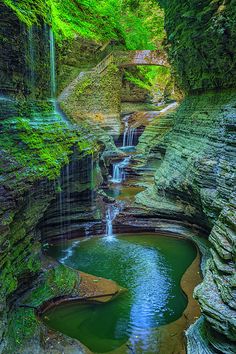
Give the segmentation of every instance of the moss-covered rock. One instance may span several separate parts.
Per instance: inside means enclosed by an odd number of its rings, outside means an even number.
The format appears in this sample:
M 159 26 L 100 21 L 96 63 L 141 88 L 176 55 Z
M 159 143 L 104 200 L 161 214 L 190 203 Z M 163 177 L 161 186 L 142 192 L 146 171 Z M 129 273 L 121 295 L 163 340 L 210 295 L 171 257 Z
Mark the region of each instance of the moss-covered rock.
M 74 121 L 78 122 L 82 120 L 89 119 L 96 130 L 96 126 L 104 128 L 114 134 L 119 134 L 121 122 L 120 121 L 121 101 L 122 75 L 117 66 L 113 64 L 109 64 L 102 72 L 97 71 L 96 69 L 92 71 L 82 72 L 80 74 L 62 93 L 59 98 L 60 105 L 63 109 Z
M 159 0 L 165 11 L 165 27 L 167 31 L 167 41 L 171 62 L 177 76 L 177 82 L 185 91 L 202 90 L 206 90 L 214 88 L 224 88 L 235 87 L 235 82 L 234 78 L 236 73 L 235 47 L 236 35 L 235 22 L 234 18 L 236 9 L 235 1 L 205 0 L 200 1 L 196 0 L 187 1 L 171 0 Z
M 74 126 L 45 104 L 45 109 L 38 107 L 33 110 L 28 102 L 16 103 L 10 115 L 1 120 L 0 148 L 1 161 L 0 166 L 0 177 L 1 181 L 0 192 L 1 205 L 0 210 L 0 230 L 1 234 L 0 249 L 0 265 L 1 269 L 0 280 L 0 292 L 1 318 L 0 333 L 2 344 L 7 353 L 14 352 L 20 340 L 28 338 L 37 326 L 37 321 L 32 315 L 32 310 L 26 309 L 27 315 L 22 318 L 22 309 L 13 312 L 8 309 L 14 309 L 16 301 L 32 286 L 32 281 L 42 273 L 41 254 L 41 236 L 36 227 L 58 192 L 59 184 L 58 179 L 64 166 L 69 164 L 72 154 L 76 154 L 76 159 L 80 160 L 94 154 L 100 149 L 96 136 L 87 131 L 85 127 Z M 39 301 L 43 301 L 43 291 L 47 297 L 65 293 L 64 289 L 71 290 L 70 275 L 62 276 L 66 271 L 73 275 L 73 271 L 64 270 L 64 273 L 58 268 L 48 273 L 41 293 L 35 295 Z M 47 285 L 48 277 L 53 271 L 53 286 Z M 13 338 L 12 347 L 8 348 L 10 337 Z M 28 106 L 28 116 L 26 114 Z M 25 324 L 25 333 L 23 328 Z
M 43 271 L 33 284 L 33 290 L 25 294 L 18 302 L 15 307 L 8 312 L 8 324 L 5 336 L 7 338 L 3 352 L 4 353 L 15 352 L 16 348 L 17 348 L 18 353 L 25 353 L 27 343 L 32 340 L 35 336 L 39 336 L 43 334 L 43 324 L 37 316 L 36 310 L 45 303 L 57 297 L 69 297 L 78 296 L 79 292 L 79 284 L 80 280 L 79 273 L 60 264 L 54 264 L 47 261 L 43 265 Z

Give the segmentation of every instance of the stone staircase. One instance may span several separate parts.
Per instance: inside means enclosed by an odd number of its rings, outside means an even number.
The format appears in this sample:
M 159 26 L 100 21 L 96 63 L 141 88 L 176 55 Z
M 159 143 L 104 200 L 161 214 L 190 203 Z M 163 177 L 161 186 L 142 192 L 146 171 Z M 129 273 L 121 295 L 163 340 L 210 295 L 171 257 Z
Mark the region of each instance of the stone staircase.
M 159 51 L 155 50 L 139 50 L 135 51 L 114 51 L 110 53 L 100 62 L 92 69 L 88 71 L 81 72 L 62 92 L 58 98 L 59 102 L 65 101 L 71 94 L 74 90 L 78 83 L 81 82 L 87 78 L 92 75 L 103 75 L 108 66 L 113 63 L 119 67 L 123 68 L 126 67 L 144 65 L 165 66 L 165 67 L 169 66 L 167 56 Z

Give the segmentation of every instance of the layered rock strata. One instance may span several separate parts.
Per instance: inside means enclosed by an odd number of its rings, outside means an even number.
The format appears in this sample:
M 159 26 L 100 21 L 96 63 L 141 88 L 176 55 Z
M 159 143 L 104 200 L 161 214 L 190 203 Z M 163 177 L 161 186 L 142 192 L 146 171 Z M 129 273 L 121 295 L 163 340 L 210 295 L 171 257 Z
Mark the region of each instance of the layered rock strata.
M 188 96 L 174 115 L 172 113 L 173 127 L 169 132 L 153 144 L 152 149 L 156 153 L 165 151 L 163 160 L 155 175 L 154 184 L 136 197 L 137 215 L 147 215 L 164 220 L 177 220 L 200 226 L 210 234 L 209 239 L 211 243 L 211 256 L 204 271 L 205 276 L 202 284 L 196 289 L 195 294 L 201 306 L 202 312 L 207 325 L 206 334 L 208 338 L 210 352 L 216 350 L 226 353 L 235 351 L 235 286 L 234 282 L 236 225 L 235 208 L 236 165 L 235 136 L 234 132 L 236 127 L 235 91 L 224 91 Z M 154 141 L 157 128 L 153 130 L 149 127 L 141 138 L 140 145 L 141 151 L 145 151 L 145 141 Z M 189 339 L 189 353 L 196 353 L 195 343 Z

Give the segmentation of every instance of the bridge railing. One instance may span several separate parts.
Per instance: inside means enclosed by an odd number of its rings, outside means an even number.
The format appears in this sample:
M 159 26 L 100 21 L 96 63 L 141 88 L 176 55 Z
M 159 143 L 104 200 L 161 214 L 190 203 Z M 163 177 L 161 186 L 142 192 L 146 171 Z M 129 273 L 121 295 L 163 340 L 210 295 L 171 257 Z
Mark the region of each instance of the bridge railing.
M 94 69 L 97 73 L 101 74 L 113 61 L 114 63 L 114 57 L 113 52 L 109 53 Z
M 100 74 L 112 63 L 116 64 L 118 66 L 122 67 L 140 65 L 152 65 L 169 66 L 168 61 L 166 54 L 162 53 L 157 50 L 135 50 L 131 51 L 114 51 L 109 53 L 93 70 Z
M 161 53 L 160 51 L 156 50 L 134 50 L 130 51 L 123 51 L 116 52 L 114 53 L 116 64 L 121 67 L 124 67 L 140 65 L 150 65 L 165 66 L 169 66 L 167 56 L 165 53 Z

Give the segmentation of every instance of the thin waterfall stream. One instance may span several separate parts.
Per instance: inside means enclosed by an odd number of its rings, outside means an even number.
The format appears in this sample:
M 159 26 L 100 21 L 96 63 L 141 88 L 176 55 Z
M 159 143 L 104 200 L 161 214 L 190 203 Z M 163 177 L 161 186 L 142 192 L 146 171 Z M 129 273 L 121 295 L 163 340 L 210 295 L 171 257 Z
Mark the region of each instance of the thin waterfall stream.
M 30 26 L 28 29 L 28 58 L 29 78 L 29 83 L 32 97 L 35 97 L 36 81 L 35 69 L 36 57 L 35 52 L 34 33 L 34 26 Z
M 49 32 L 50 51 L 50 79 L 51 97 L 52 101 L 55 102 L 56 96 L 56 74 L 55 55 L 55 43 L 53 31 L 50 27 Z
M 130 119 L 131 115 L 126 115 L 123 119 L 125 126 L 123 137 L 122 150 L 133 148 L 135 144 L 134 142 L 134 138 L 136 133 L 136 128 L 131 125 L 130 124 Z
M 157 353 L 160 344 L 159 327 L 166 325 L 178 319 L 182 314 L 187 304 L 187 300 L 180 287 L 180 281 L 186 269 L 192 262 L 196 255 L 196 250 L 193 244 L 188 240 L 182 240 L 146 232 L 138 234 L 134 232 L 123 234 L 117 232 L 120 214 L 127 202 L 120 200 L 114 196 L 112 201 L 106 201 L 103 217 L 104 233 L 79 239 L 66 240 L 62 242 L 49 245 L 46 253 L 65 265 L 93 275 L 99 277 L 96 282 L 103 278 L 110 279 L 114 281 L 126 290 L 110 302 L 99 304 L 86 302 L 82 303 L 63 303 L 48 310 L 42 316 L 43 320 L 48 326 L 79 340 L 91 351 L 97 353 L 115 352 L 120 349 L 122 353 Z M 123 188 L 127 182 L 125 169 L 132 164 L 132 155 L 125 155 L 121 161 L 113 163 L 112 178 L 109 182 L 111 188 Z M 70 203 L 70 195 L 67 189 L 70 181 L 70 168 L 65 168 L 63 174 L 63 181 L 66 186 L 66 196 L 63 192 L 59 194 L 60 210 L 63 222 L 65 206 L 60 203 Z M 95 176 L 92 171 L 90 175 L 91 181 L 91 188 L 94 188 Z M 95 169 L 94 161 L 87 161 L 87 168 Z M 91 206 L 94 201 L 90 199 Z M 67 208 L 71 213 L 71 208 Z
M 120 211 L 118 206 L 114 205 L 108 205 L 107 211 L 106 214 L 106 236 L 105 234 L 106 239 L 110 240 L 114 238 L 113 229 L 113 222 L 118 215 Z
M 125 170 L 124 170 L 129 164 L 131 157 L 132 156 L 126 156 L 122 161 L 113 164 L 113 173 L 111 181 L 113 183 L 122 183 L 123 180 L 124 182 L 125 176 Z

